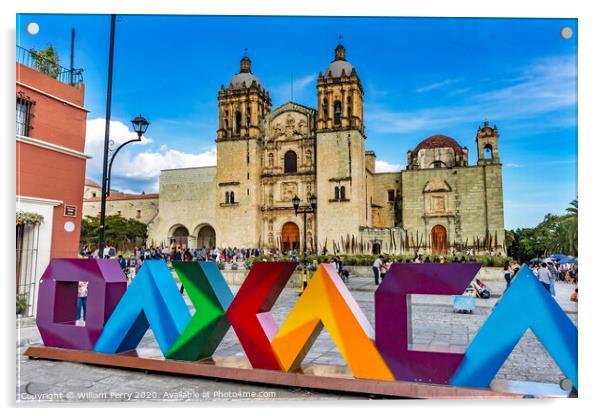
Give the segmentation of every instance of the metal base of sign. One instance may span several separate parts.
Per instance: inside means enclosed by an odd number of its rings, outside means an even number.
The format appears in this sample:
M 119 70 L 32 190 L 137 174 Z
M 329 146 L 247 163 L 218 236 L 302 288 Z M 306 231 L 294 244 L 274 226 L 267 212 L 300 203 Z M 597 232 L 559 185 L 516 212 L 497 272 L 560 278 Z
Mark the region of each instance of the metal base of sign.
M 491 389 L 468 388 L 403 381 L 385 381 L 354 378 L 348 368 L 344 366 L 312 365 L 304 366 L 299 372 L 285 372 L 257 369 L 253 369 L 245 358 L 233 357 L 216 357 L 194 362 L 170 360 L 164 358 L 160 350 L 140 348 L 134 351 L 117 354 L 107 354 L 88 351 L 64 349 L 39 346 L 30 346 L 23 354 L 33 359 L 45 359 L 74 362 L 164 373 L 223 379 L 228 380 L 300 388 L 306 388 L 369 395 L 377 395 L 401 398 L 443 399 L 534 398 L 568 397 L 569 393 L 562 390 L 557 386 L 549 384 L 521 382 L 493 382 Z

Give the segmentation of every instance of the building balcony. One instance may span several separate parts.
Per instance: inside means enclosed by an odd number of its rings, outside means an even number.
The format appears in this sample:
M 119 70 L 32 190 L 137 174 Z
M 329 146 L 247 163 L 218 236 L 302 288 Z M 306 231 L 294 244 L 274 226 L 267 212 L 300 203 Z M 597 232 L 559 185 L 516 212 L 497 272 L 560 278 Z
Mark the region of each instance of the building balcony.
M 63 67 L 49 60 L 33 51 L 28 50 L 18 45 L 16 47 L 16 62 L 20 64 L 35 70 L 68 85 L 77 86 L 83 83 L 83 69 L 71 69 Z

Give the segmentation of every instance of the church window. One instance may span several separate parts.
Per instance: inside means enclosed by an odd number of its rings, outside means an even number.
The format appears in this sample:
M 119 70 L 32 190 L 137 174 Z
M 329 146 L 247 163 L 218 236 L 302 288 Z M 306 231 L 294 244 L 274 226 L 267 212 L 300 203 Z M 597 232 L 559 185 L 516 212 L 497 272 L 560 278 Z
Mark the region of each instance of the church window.
M 96 196 L 96 192 L 93 192 L 92 195 L 93 198 L 97 197 Z
M 284 162 L 284 172 L 287 173 L 296 173 L 297 171 L 297 156 L 295 152 L 291 150 L 290 150 L 285 153 Z
M 236 134 L 240 134 L 241 130 L 242 116 L 240 111 L 237 111 L 235 114 L 235 132 Z
M 16 97 L 16 134 L 22 136 L 27 136 L 29 135 L 31 116 L 32 102 L 25 99 L 21 97 Z
M 346 199 L 345 194 L 345 186 L 341 186 L 340 191 L 340 198 L 341 200 L 345 200 Z
M 232 190 L 230 193 L 230 203 L 233 204 L 235 203 L 234 194 L 234 193 Z
M 390 202 L 394 202 L 395 200 L 395 191 L 393 190 L 388 190 L 388 201 Z
M 250 107 L 247 107 L 246 112 L 246 124 L 247 130 L 250 126 L 251 122 L 251 111 Z
M 484 158 L 487 159 L 492 159 L 492 155 L 493 151 L 492 147 L 490 144 L 486 144 L 484 148 Z
M 337 100 L 334 104 L 334 124 L 336 125 L 340 125 L 341 123 L 342 111 L 342 107 L 341 102 Z
M 333 199 L 338 200 L 340 199 L 340 190 L 338 186 L 336 187 L 335 188 L 335 198 Z
M 230 194 L 231 193 L 227 192 L 225 194 L 225 203 L 228 204 L 230 203 Z
M 324 99 L 323 104 L 323 116 L 324 120 L 327 120 L 328 118 L 328 100 L 326 99 Z

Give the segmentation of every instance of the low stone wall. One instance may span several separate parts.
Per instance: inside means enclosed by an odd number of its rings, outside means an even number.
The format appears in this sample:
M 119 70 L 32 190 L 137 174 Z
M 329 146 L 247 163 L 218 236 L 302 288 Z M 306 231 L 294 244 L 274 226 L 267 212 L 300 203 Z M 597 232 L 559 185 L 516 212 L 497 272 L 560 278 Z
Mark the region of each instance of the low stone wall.
M 232 270 L 220 270 L 226 281 L 229 285 L 237 286 L 242 284 L 246 278 L 249 270 L 242 268 L 244 269 Z M 286 287 L 300 287 L 300 273 L 295 271 L 293 278 L 289 279 Z
M 478 278 L 485 281 L 504 281 L 503 276 L 503 269 L 496 267 L 482 267 L 477 275 Z M 229 285 L 241 285 L 248 273 L 248 270 L 244 269 L 232 270 L 222 270 L 221 272 Z M 358 277 L 373 277 L 371 266 L 344 266 L 345 269 L 349 271 L 351 278 Z M 293 278 L 289 280 L 287 287 L 300 287 L 300 276 L 299 272 L 296 272 Z
M 504 281 L 503 276 L 503 268 L 495 267 L 481 267 L 477 275 L 477 278 L 487 281 L 497 280 Z M 348 270 L 350 274 L 350 277 L 372 277 L 373 275 L 372 268 L 369 266 L 344 266 L 344 269 Z

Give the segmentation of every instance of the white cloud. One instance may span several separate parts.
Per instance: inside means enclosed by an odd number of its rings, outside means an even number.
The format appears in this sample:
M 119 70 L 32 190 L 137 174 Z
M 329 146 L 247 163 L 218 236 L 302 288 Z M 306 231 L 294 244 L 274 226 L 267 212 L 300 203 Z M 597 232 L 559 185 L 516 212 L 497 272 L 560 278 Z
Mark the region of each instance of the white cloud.
M 381 160 L 376 160 L 375 164 L 375 168 L 377 173 L 394 172 L 399 172 L 402 168 L 403 167 L 399 164 L 394 164 Z
M 209 151 L 197 154 L 181 152 L 173 149 L 170 149 L 165 152 L 142 152 L 119 161 L 115 174 L 125 178 L 147 179 L 152 179 L 159 176 L 160 170 L 168 169 L 207 166 L 215 166 L 216 162 L 216 153 L 215 148 Z
M 116 158 L 113 166 L 112 177 L 113 183 L 115 178 L 121 178 L 153 182 L 151 191 L 156 191 L 158 187 L 158 178 L 161 170 L 166 169 L 206 166 L 214 166 L 216 162 L 216 151 L 215 147 L 208 151 L 197 153 L 188 153 L 171 149 L 165 144 L 161 145 L 158 152 L 151 151 L 133 152 L 134 147 L 143 146 L 153 143 L 152 139 L 143 136 L 141 143 L 135 143 L 128 145 L 121 150 Z M 102 174 L 102 164 L 104 140 L 105 119 L 96 119 L 88 120 L 87 124 L 85 153 L 94 157 L 87 162 L 87 176 L 99 178 Z M 114 141 L 113 149 L 118 147 L 121 143 L 136 137 L 135 133 L 129 129 L 127 125 L 119 121 L 110 121 L 110 136 Z
M 366 108 L 366 120 L 375 131 L 385 133 L 410 133 L 426 129 L 431 131 L 443 129 L 471 120 L 481 120 L 485 118 L 493 120 L 521 120 L 532 119 L 551 112 L 577 106 L 575 56 L 558 56 L 543 59 L 522 70 L 519 77 L 513 75 L 499 81 L 507 86 L 495 88 L 481 88 L 481 93 L 467 97 L 467 104 L 458 106 L 435 107 L 404 112 L 397 112 L 382 108 L 374 110 Z M 576 124 L 576 118 L 565 117 L 561 119 L 569 125 Z M 432 84 L 421 89 L 437 89 L 438 85 Z
M 422 93 L 442 88 L 449 85 L 454 84 L 460 81 L 459 79 L 445 79 L 445 80 L 438 82 L 433 83 L 416 89 L 417 94 L 418 93 Z
M 522 165 L 515 163 L 505 163 L 504 166 L 510 168 L 518 168 L 522 167 Z
M 85 153 L 93 157 L 93 158 L 87 161 L 87 175 L 101 176 L 103 159 L 105 128 L 105 118 L 95 118 L 97 119 L 88 120 L 86 124 L 86 136 Z M 124 142 L 138 137 L 135 132 L 130 130 L 127 125 L 119 121 L 110 121 L 110 138 L 114 143 L 110 146 L 115 149 Z M 131 144 L 127 146 L 138 146 L 145 145 L 152 143 L 152 139 L 142 136 L 142 142 Z M 120 151 L 118 158 L 122 157 L 127 148 L 125 148 Z

